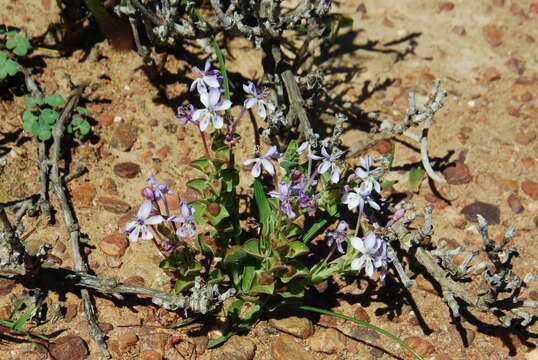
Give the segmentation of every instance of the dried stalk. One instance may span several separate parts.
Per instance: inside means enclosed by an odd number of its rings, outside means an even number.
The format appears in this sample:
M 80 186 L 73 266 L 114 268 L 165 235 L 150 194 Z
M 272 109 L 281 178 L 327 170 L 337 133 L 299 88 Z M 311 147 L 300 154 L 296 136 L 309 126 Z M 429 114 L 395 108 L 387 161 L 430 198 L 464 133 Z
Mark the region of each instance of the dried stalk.
M 60 205 L 62 211 L 64 222 L 70 238 L 74 267 L 77 272 L 87 273 L 87 266 L 81 256 L 79 238 L 80 235 L 79 226 L 74 217 L 66 195 L 64 187 L 59 172 L 59 163 L 61 156 L 61 146 L 65 128 L 65 122 L 78 102 L 84 88 L 77 88 L 69 99 L 62 112 L 53 129 L 53 143 L 51 149 L 52 154 L 50 178 L 52 187 Z M 88 290 L 82 289 L 81 294 L 82 298 L 90 335 L 98 345 L 103 355 L 109 359 L 111 356 L 104 340 L 104 335 L 97 323 L 95 313 Z

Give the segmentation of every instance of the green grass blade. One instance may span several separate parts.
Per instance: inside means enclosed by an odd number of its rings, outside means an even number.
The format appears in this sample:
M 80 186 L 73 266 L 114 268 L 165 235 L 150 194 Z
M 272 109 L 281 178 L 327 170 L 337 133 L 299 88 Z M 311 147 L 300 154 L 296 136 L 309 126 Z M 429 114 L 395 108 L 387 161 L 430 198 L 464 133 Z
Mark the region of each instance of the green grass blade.
M 308 306 L 298 306 L 298 310 L 299 309 L 307 311 L 320 313 L 344 319 L 366 327 L 371 329 L 390 338 L 398 343 L 414 355 L 418 360 L 424 360 L 420 355 L 402 340 L 396 336 L 389 332 L 376 326 L 364 321 L 356 319 L 352 317 L 330 311 L 319 308 Z
M 21 327 L 29 320 L 32 315 L 33 311 L 34 311 L 35 307 L 34 307 L 27 310 L 15 321 L 13 325 L 13 329 L 23 331 L 27 330 Z
M 230 331 L 222 336 L 208 343 L 207 348 L 210 349 L 214 348 L 222 344 L 228 340 L 231 337 L 237 333 L 234 331 Z
M 303 235 L 301 239 L 303 243 L 307 243 L 327 224 L 328 220 L 324 219 L 322 219 L 312 225 L 307 232 Z

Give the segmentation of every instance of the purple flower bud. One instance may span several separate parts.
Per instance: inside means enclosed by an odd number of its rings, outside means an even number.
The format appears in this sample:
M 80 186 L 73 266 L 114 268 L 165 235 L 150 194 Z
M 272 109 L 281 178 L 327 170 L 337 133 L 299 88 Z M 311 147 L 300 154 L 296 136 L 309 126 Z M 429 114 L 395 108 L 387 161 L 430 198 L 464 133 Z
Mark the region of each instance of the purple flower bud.
M 143 189 L 143 195 L 146 199 L 151 200 L 155 200 L 155 196 L 154 192 L 151 188 L 147 187 Z

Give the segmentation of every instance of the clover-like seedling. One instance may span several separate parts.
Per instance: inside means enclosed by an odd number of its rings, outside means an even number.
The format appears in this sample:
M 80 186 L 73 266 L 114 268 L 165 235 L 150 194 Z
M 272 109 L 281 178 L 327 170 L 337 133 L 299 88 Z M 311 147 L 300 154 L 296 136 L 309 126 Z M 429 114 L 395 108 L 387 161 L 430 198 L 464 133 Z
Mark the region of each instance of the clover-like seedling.
M 6 42 L 6 47 L 11 50 L 15 54 L 19 56 L 24 56 L 27 54 L 30 47 L 30 42 L 24 36 L 18 35 L 14 35 L 16 36 L 8 36 L 8 38 Z
M 52 129 L 54 125 L 59 117 L 59 113 L 55 109 L 65 104 L 65 100 L 61 95 L 55 94 L 56 95 L 48 96 L 43 98 L 31 97 L 25 100 L 24 105 L 30 110 L 25 110 L 23 113 L 23 129 L 43 141 L 49 140 L 52 135 Z
M 78 138 L 82 138 L 89 133 L 91 129 L 91 124 L 84 118 L 91 116 L 91 112 L 87 109 L 83 107 L 76 107 L 77 114 L 73 116 L 73 117 L 70 123 L 67 127 L 67 132 L 71 134 L 72 132 Z
M 0 81 L 8 76 L 12 76 L 16 74 L 17 70 L 17 64 L 12 60 L 8 58 L 9 54 L 7 51 L 0 51 Z

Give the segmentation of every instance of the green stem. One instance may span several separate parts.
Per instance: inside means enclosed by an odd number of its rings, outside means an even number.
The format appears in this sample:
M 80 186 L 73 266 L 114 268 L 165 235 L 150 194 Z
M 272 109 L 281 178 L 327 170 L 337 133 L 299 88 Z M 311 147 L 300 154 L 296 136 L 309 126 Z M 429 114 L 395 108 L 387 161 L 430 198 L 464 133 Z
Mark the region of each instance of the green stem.
M 344 319 L 366 327 L 371 329 L 377 332 L 390 338 L 398 343 L 414 355 L 418 360 L 424 360 L 420 355 L 402 340 L 396 336 L 389 332 L 376 326 L 364 321 L 356 319 L 352 317 L 330 311 L 319 308 L 304 305 L 298 307 L 298 309 L 332 316 Z

